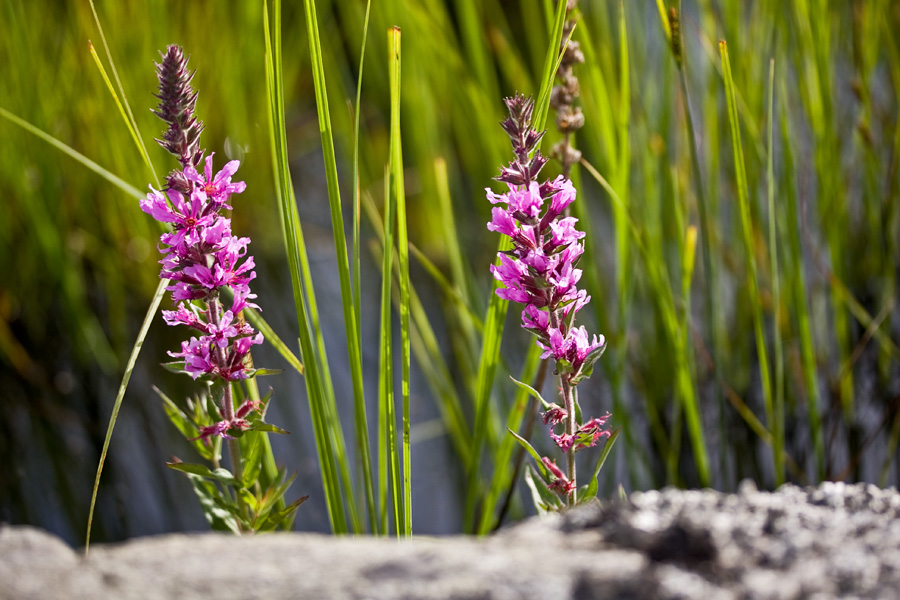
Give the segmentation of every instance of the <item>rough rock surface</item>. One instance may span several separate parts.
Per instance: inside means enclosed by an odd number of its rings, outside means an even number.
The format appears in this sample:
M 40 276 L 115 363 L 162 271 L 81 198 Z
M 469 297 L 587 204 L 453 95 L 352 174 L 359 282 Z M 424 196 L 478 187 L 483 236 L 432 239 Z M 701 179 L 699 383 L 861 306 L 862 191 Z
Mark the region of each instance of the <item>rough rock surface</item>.
M 781 487 L 776 493 L 760 492 L 745 482 L 737 494 L 669 489 L 634 494 L 626 501 L 609 502 L 519 524 L 486 539 L 459 537 L 403 541 L 296 534 L 235 538 L 216 534 L 172 535 L 92 548 L 88 559 L 50 535 L 28 527 L 0 526 L 0 598 L 22 599 L 41 598 L 206 598 L 219 600 L 265 598 L 370 599 L 477 599 L 481 600 L 639 598 L 658 599 L 693 598 L 897 598 L 900 594 L 900 494 L 870 485 L 823 484 L 816 488 Z

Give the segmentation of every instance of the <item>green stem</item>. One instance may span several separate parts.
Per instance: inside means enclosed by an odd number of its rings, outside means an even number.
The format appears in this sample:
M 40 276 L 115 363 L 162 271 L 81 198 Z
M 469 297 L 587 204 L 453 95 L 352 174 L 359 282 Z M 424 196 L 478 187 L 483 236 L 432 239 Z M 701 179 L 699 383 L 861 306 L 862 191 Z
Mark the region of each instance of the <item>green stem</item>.
M 564 408 L 567 414 L 566 421 L 566 436 L 575 436 L 576 423 L 575 404 L 574 402 L 573 387 L 570 382 L 567 374 L 560 373 L 559 376 Z M 574 487 L 567 495 L 567 505 L 574 506 L 576 499 L 575 495 L 577 490 L 576 477 L 575 449 L 573 444 L 566 453 L 567 465 L 567 477 Z M 559 309 L 549 310 L 549 319 L 550 327 L 554 329 L 560 329 Z
M 243 476 L 239 440 L 235 438 L 228 438 L 228 446 L 233 475 L 238 482 L 242 481 Z M 230 422 L 235 417 L 231 383 L 225 380 L 221 405 L 224 419 Z M 217 297 L 212 297 L 208 303 L 207 312 L 208 322 L 218 330 L 220 326 L 220 316 L 221 306 Z M 218 364 L 222 366 L 226 365 L 227 357 L 225 349 L 213 344 Z M 242 501 L 239 493 L 235 490 L 236 497 L 243 515 L 246 508 Z

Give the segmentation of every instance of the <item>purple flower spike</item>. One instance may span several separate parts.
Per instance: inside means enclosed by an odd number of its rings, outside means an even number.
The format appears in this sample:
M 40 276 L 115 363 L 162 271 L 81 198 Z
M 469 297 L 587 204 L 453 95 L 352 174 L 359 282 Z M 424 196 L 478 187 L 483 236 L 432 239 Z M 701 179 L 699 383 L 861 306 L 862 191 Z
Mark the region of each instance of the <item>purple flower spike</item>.
M 515 160 L 501 170 L 498 180 L 507 184 L 508 192 L 498 194 L 487 188 L 486 197 L 493 205 L 488 229 L 510 237 L 513 249 L 499 253 L 499 263 L 490 267 L 493 277 L 503 285 L 495 290 L 498 297 L 524 304 L 521 319 L 521 326 L 534 334 L 542 351 L 541 358 L 555 360 L 555 375 L 559 376 L 563 406 L 553 404 L 541 415 L 552 440 L 566 454 L 572 481 L 548 458 L 541 459 L 552 476 L 548 485 L 566 498 L 568 505 L 575 502 L 574 451 L 593 446 L 601 439 L 611 435 L 603 426 L 610 415 L 577 425 L 574 387 L 591 375 L 593 364 L 605 350 L 605 337 L 595 335 L 591 338 L 584 326 L 574 326 L 575 315 L 591 300 L 586 292 L 577 288 L 583 273 L 577 266 L 584 252 L 585 233 L 577 229 L 578 219 L 564 214 L 576 198 L 576 190 L 569 179 L 561 176 L 551 181 L 537 182 L 537 175 L 546 161 L 537 148 L 543 134 L 532 129 L 530 123 L 534 105 L 530 99 L 518 95 L 505 100 L 510 116 L 500 125 L 511 139 Z M 557 434 L 553 428 L 564 423 L 566 431 Z
M 163 192 L 152 190 L 140 203 L 141 209 L 158 220 L 171 225 L 172 230 L 162 235 L 160 249 L 163 253 L 161 277 L 173 280 L 173 284 L 167 287 L 175 301 L 180 303 L 175 311 L 162 311 L 168 325 L 186 325 L 204 334 L 182 343 L 181 351 L 168 354 L 184 360 L 184 369 L 194 380 L 207 375 L 234 382 L 252 375 L 246 364 L 250 346 L 262 343 L 263 337 L 237 316 L 247 307 L 258 308 L 248 283 L 256 277 L 254 257 L 247 255 L 249 238 L 232 236 L 230 219 L 218 212 L 228 206 L 230 196 L 245 191 L 246 183 L 231 181 L 239 166 L 239 161 L 231 161 L 215 175 L 212 155 L 206 156 L 202 176 L 195 167 L 203 157 L 191 155 L 183 169 L 170 175 L 170 186 L 176 180 L 178 188 L 171 187 Z M 176 113 L 178 106 L 192 106 L 193 100 L 170 97 L 175 93 L 171 88 L 161 100 L 165 105 L 158 112 L 171 126 L 166 139 L 173 138 L 172 129 L 184 125 Z M 229 311 L 219 303 L 219 295 L 228 287 L 234 297 Z M 190 91 L 188 76 L 179 80 L 181 92 Z M 161 142 L 168 149 L 193 148 L 192 143 L 184 147 Z M 207 304 L 203 309 L 187 304 L 201 300 Z M 165 64 L 159 67 L 161 73 L 168 68 Z M 212 430 L 205 437 L 220 434 Z M 167 60 L 173 51 L 170 46 Z

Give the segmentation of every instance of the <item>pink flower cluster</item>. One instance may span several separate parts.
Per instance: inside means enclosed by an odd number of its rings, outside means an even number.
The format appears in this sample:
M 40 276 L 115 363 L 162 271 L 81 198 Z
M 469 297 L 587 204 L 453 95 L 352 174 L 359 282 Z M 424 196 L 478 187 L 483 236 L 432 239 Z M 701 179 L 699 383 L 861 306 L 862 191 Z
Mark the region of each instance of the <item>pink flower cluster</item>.
M 251 346 L 262 343 L 264 337 L 238 316 L 245 307 L 259 307 L 251 301 L 257 297 L 250 291 L 249 282 L 256 277 L 253 257 L 247 255 L 248 238 L 232 236 L 230 219 L 219 212 L 224 208 L 230 210 L 229 196 L 245 191 L 246 183 L 231 181 L 240 161 L 232 161 L 213 176 L 213 155 L 208 155 L 202 175 L 190 164 L 177 174 L 190 190 L 186 193 L 172 188 L 162 192 L 153 189 L 140 203 L 141 209 L 159 221 L 170 224 L 173 230 L 161 236 L 159 249 L 164 255 L 160 277 L 174 281 L 167 289 L 178 304 L 175 310 L 162 310 L 167 325 L 187 325 L 199 334 L 182 343 L 181 352 L 168 352 L 173 357 L 183 359 L 185 372 L 195 379 L 206 376 L 231 381 L 245 379 L 254 373 L 245 362 Z M 228 420 L 204 429 L 202 437 L 223 434 L 236 426 Z M 229 308 L 225 308 L 220 301 L 220 292 L 227 287 L 234 294 Z
M 506 286 L 496 291 L 501 298 L 526 304 L 522 314 L 522 326 L 535 334 L 544 359 L 552 356 L 556 361 L 558 371 L 566 376 L 573 385 L 589 374 L 590 367 L 602 352 L 605 345 L 604 337 L 595 335 L 590 340 L 586 328 L 572 326 L 575 314 L 590 301 L 585 291 L 576 288 L 583 272 L 575 266 L 585 250 L 579 240 L 586 235 L 575 228 L 576 217 L 558 218 L 574 200 L 576 193 L 571 182 L 561 177 L 541 185 L 532 181 L 528 187 L 509 185 L 509 193 L 496 194 L 487 188 L 487 198 L 494 204 L 506 204 L 492 209 L 492 221 L 487 225 L 488 229 L 509 236 L 513 242 L 513 250 L 500 254 L 500 264 L 490 266 L 494 277 Z
M 227 439 L 232 439 L 233 436 L 229 435 L 229 431 L 246 431 L 250 429 L 251 424 L 246 418 L 251 412 L 260 410 L 261 401 L 247 400 L 235 412 L 234 418 L 229 419 L 225 419 L 208 426 L 201 427 L 198 436 L 190 440 L 203 439 L 207 439 L 213 436 L 220 436 Z

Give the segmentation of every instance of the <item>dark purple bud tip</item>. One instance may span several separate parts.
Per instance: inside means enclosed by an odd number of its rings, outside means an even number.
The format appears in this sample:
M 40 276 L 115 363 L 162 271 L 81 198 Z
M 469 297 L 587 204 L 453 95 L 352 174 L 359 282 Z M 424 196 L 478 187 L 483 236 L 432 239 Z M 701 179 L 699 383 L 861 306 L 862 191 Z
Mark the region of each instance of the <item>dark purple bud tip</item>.
M 194 73 L 188 70 L 187 65 L 188 60 L 184 56 L 182 49 L 176 45 L 170 45 L 162 56 L 162 63 L 156 65 L 159 84 L 159 93 L 155 95 L 159 100 L 159 105 L 153 112 L 169 125 L 161 140 L 155 140 L 165 149 L 177 157 L 183 166 L 199 164 L 203 151 L 199 147 L 199 137 L 204 125 L 194 117 L 197 95 L 190 85 Z

